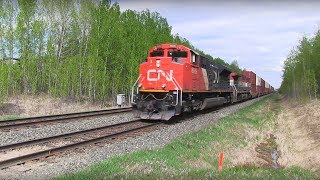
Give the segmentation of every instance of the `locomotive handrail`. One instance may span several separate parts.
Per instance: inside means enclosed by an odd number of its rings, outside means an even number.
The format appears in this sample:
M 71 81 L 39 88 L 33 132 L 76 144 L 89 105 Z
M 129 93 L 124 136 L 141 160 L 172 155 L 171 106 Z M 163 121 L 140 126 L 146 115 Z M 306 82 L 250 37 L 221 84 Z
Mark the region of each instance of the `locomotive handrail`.
M 132 91 L 131 94 L 131 103 L 135 103 L 133 102 L 134 90 L 134 89 L 136 85 L 142 74 L 141 73 L 133 85 L 131 91 Z
M 182 106 L 182 91 L 183 91 L 181 87 L 177 81 L 174 77 L 171 78 L 175 81 L 176 81 L 177 84 L 180 90 L 180 105 Z M 177 96 L 179 92 L 179 91 L 177 91 Z M 176 106 L 178 103 L 177 101 Z
M 238 91 L 235 85 L 232 85 L 233 91 L 234 89 L 233 95 L 234 93 L 234 100 L 237 100 L 237 97 Z

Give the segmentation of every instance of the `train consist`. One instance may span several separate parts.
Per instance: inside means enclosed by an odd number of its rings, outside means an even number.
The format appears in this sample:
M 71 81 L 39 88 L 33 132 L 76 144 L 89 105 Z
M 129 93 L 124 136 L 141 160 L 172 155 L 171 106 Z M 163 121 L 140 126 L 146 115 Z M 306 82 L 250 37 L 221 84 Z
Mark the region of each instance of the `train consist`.
M 140 74 L 136 82 L 132 88 L 132 98 L 131 103 L 135 111 L 135 116 L 142 119 L 161 120 L 168 120 L 172 117 L 180 114 L 184 112 L 189 112 L 201 110 L 218 106 L 228 103 L 233 103 L 265 95 L 273 92 L 274 88 L 264 80 L 251 71 L 243 71 L 240 75 L 233 71 L 229 68 L 211 61 L 200 55 L 195 51 L 182 45 L 172 44 L 160 44 L 151 48 L 148 52 L 148 58 L 140 66 L 139 72 Z

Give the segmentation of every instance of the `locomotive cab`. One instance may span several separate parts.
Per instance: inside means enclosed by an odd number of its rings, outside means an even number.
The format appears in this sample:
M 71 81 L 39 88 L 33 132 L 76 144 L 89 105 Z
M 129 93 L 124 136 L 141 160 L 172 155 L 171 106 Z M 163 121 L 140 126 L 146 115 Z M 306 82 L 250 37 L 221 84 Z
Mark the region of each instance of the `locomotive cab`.
M 191 63 L 190 56 L 191 58 L 191 52 L 189 48 L 174 44 L 163 44 L 155 46 L 148 51 L 148 57 L 146 61 L 141 64 L 139 69 L 140 75 L 136 83 L 133 88 L 136 90 L 136 94 L 132 93 L 133 97 L 132 102 L 134 109 L 136 109 L 136 116 L 145 119 L 169 120 L 173 116 L 181 113 L 182 109 L 182 100 L 183 78 L 185 77 L 184 70 L 185 66 Z

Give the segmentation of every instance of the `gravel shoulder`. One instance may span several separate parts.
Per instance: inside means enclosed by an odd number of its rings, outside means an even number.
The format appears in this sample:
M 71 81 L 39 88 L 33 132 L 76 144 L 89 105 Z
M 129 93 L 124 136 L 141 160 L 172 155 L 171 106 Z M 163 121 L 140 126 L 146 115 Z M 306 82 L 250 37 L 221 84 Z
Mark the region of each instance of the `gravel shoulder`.
M 99 147 L 94 146 L 83 149 L 79 149 L 75 151 L 65 154 L 60 157 L 51 157 L 44 161 L 27 162 L 25 165 L 11 167 L 0 171 L 0 177 L 6 179 L 47 179 L 67 173 L 75 172 L 85 168 L 93 164 L 111 157 L 113 156 L 143 149 L 153 149 L 160 148 L 169 143 L 176 138 L 188 133 L 210 126 L 220 119 L 238 111 L 239 110 L 262 99 L 258 98 L 252 100 L 226 107 L 210 113 L 203 114 L 189 118 L 183 121 L 157 131 L 146 134 L 137 138 L 132 138 L 113 144 L 107 144 Z M 98 126 L 102 124 L 106 125 L 106 123 L 111 124 L 132 120 L 133 118 L 131 113 L 118 115 L 111 118 L 101 118 L 87 122 L 78 122 L 70 126 L 66 126 L 66 124 L 58 124 L 53 126 L 49 126 L 33 131 L 28 131 L 28 130 L 11 133 L 12 138 L 8 140 L 8 133 L 1 133 L 0 135 L 1 143 L 11 143 L 17 141 L 23 137 L 31 139 L 35 137 L 42 137 L 49 136 L 50 133 L 54 134 L 60 131 L 61 133 L 78 130 L 82 128 L 88 129 L 88 127 Z M 48 133 L 45 135 L 42 133 Z

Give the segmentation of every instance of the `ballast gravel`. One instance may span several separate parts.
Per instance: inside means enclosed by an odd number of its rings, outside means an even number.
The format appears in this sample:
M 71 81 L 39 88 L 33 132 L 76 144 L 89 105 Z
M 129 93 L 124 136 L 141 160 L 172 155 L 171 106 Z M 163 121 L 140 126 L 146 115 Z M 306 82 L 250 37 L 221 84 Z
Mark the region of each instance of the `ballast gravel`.
M 71 121 L 52 124 L 45 125 L 41 125 L 37 128 L 22 128 L 18 130 L 11 130 L 7 132 L 0 131 L 0 144 L 1 146 L 14 143 L 21 142 L 29 140 L 37 139 L 71 132 L 76 132 L 82 130 L 92 129 L 93 128 L 105 126 L 122 122 L 132 121 L 134 118 L 131 112 L 124 112 L 126 113 L 121 113 L 113 115 L 109 115 L 91 118 L 87 119 L 73 120 Z
M 95 146 L 80 149 L 75 152 L 63 154 L 61 157 L 50 157 L 47 161 L 27 162 L 26 164 L 18 166 L 14 166 L 0 171 L 0 179 L 49 179 L 53 177 L 79 171 L 93 164 L 111 157 L 115 155 L 123 154 L 134 151 L 144 149 L 153 149 L 160 148 L 169 143 L 176 138 L 188 133 L 193 132 L 212 125 L 220 119 L 229 115 L 264 98 L 262 97 L 219 109 L 210 113 L 202 114 L 195 116 L 153 132 L 134 138 L 127 139 L 113 144 L 107 144 L 99 147 Z M 84 129 L 88 129 L 102 125 L 111 124 L 128 121 L 133 119 L 132 113 L 125 113 L 118 116 L 96 118 L 89 122 L 75 122 L 72 126 L 64 124 L 64 125 L 59 124 L 38 129 L 31 130 L 23 130 L 18 132 L 4 133 L 0 133 L 0 142 L 6 144 L 19 141 L 19 139 L 29 139 L 49 136 L 57 133 L 58 132 L 62 133 Z M 8 138 L 8 136 L 12 136 L 13 138 Z

